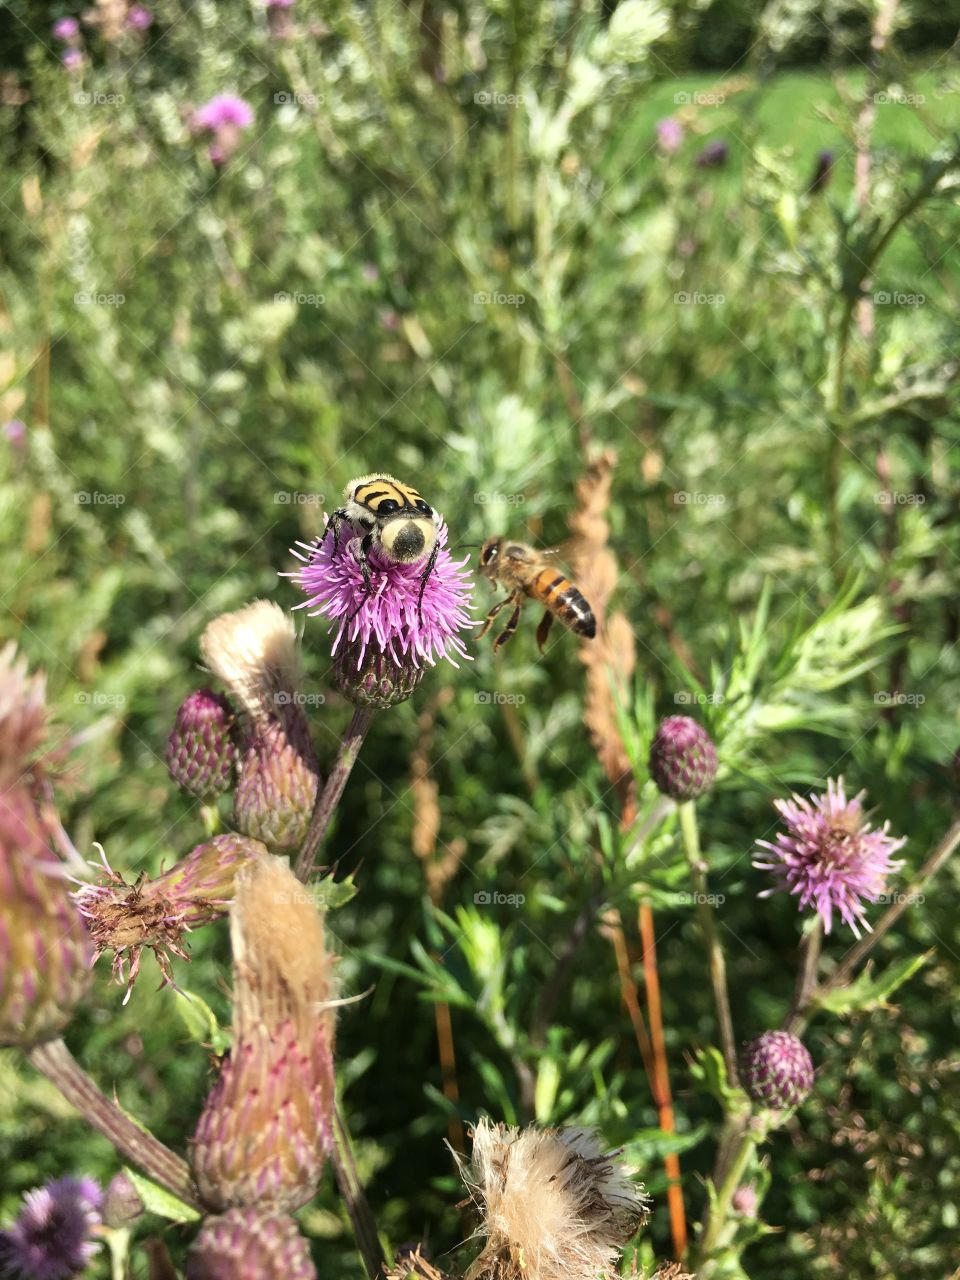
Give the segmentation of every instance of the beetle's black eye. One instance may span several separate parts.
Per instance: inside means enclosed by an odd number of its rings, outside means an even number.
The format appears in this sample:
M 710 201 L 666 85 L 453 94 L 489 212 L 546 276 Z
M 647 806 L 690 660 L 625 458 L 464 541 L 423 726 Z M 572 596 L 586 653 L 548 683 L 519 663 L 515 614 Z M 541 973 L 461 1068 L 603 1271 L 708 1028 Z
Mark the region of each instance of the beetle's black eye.
M 420 499 L 415 504 L 417 510 L 425 516 L 432 516 L 433 512 L 432 509 L 424 500 Z
M 400 505 L 397 501 L 390 499 L 386 499 L 379 504 L 376 509 L 378 515 L 390 515 L 400 510 Z

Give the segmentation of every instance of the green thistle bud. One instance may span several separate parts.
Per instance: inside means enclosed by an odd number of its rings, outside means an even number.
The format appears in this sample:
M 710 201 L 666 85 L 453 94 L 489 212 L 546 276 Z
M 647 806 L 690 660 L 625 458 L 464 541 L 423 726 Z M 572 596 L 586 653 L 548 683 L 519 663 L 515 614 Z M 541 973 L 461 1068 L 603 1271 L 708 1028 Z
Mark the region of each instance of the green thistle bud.
M 186 1272 L 187 1280 L 277 1280 L 316 1280 L 317 1273 L 311 1260 L 307 1241 L 300 1235 L 296 1223 L 288 1216 L 252 1209 L 232 1209 L 224 1215 L 206 1218 L 189 1253 Z
M 236 751 L 231 735 L 234 722 L 233 711 L 227 699 L 206 688 L 190 694 L 180 706 L 168 742 L 165 758 L 171 778 L 181 789 L 203 800 L 210 800 L 228 790 L 232 782 Z
M 352 641 L 344 639 L 334 657 L 333 674 L 337 689 L 355 705 L 385 710 L 408 699 L 416 689 L 424 675 L 424 666 L 414 666 L 408 653 L 399 666 L 390 655 L 375 644 L 365 645 L 358 640 Z
M 233 1045 L 205 1105 L 191 1147 L 191 1168 L 204 1205 L 215 1211 L 245 1206 L 292 1212 L 313 1198 L 332 1138 L 334 1020 L 332 962 L 326 950 L 324 920 L 308 890 L 298 882 L 283 859 L 269 858 L 252 863 L 238 879 L 231 915 L 234 1002 Z
M 49 849 L 45 826 L 28 786 L 14 783 L 6 788 L 0 804 L 0 1044 L 29 1047 L 57 1036 L 70 1020 L 75 1007 L 89 988 L 93 950 L 81 916 L 74 904 L 61 866 Z
M 239 779 L 234 798 L 234 816 L 238 830 L 276 850 L 293 850 L 301 845 L 306 834 L 315 803 L 319 784 L 319 774 L 305 722 L 298 708 L 289 708 L 285 720 L 278 719 L 268 723 L 247 745 L 241 761 Z

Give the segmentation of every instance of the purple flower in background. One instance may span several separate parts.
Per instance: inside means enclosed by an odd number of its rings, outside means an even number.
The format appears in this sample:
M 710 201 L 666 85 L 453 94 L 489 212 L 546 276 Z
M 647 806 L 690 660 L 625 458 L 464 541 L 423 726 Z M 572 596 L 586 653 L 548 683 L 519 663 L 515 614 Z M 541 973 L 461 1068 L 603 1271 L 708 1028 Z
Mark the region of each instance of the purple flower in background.
M 23 1280 L 67 1280 L 83 1272 L 100 1247 L 89 1239 L 100 1222 L 101 1189 L 93 1179 L 65 1177 L 26 1193 L 20 1215 L 10 1229 L 0 1232 L 0 1273 Z
M 152 12 L 146 7 L 139 5 L 134 5 L 128 12 L 126 18 L 127 25 L 133 29 L 142 31 L 147 29 L 153 24 L 154 18 Z
M 266 0 L 266 6 L 268 9 L 272 8 L 285 9 L 293 7 L 295 0 Z
M 250 104 L 238 96 L 225 94 L 216 96 L 196 111 L 193 118 L 194 128 L 218 132 L 226 127 L 241 129 L 247 128 L 253 123 L 254 114 Z
M 26 425 L 22 420 L 15 418 L 5 423 L 3 427 L 3 432 L 5 437 L 12 446 L 16 448 L 21 448 L 25 445 L 27 436 L 27 429 Z
M 759 846 L 769 852 L 753 862 L 754 867 L 771 871 L 779 883 L 759 896 L 765 897 L 781 889 L 797 895 L 800 910 L 812 906 L 821 917 L 826 932 L 830 933 L 834 908 L 859 938 L 858 924 L 870 931 L 861 899 L 874 902 L 883 893 L 887 876 L 904 864 L 890 859 L 907 841 L 887 835 L 888 823 L 878 830 L 871 829 L 862 814 L 862 792 L 848 801 L 842 779 L 828 780 L 826 793 L 806 799 L 795 795 L 789 800 L 777 800 L 774 804 L 787 826 L 787 832 L 777 832 L 776 843 L 758 841 Z
M 372 551 L 369 556 L 373 589 L 367 596 L 362 573 L 355 552 L 357 538 L 343 537 L 335 553 L 332 534 L 310 544 L 297 543 L 301 550 L 292 552 L 305 564 L 289 575 L 309 598 L 297 608 L 307 608 L 310 616 L 323 615 L 338 623 L 333 654 L 347 641 L 358 648 L 358 667 L 370 646 L 385 652 L 398 667 L 410 662 L 418 670 L 423 664 L 433 665 L 442 657 L 456 666 L 455 656 L 467 656 L 460 633 L 472 625 L 468 610 L 472 590 L 464 566 L 470 557 L 456 563 L 445 548 L 448 533 L 441 523 L 438 535 L 440 548 L 433 571 L 422 581 L 424 562 L 396 563 Z M 423 585 L 422 609 L 417 606 Z
M 67 69 L 72 71 L 81 68 L 85 62 L 84 56 L 80 49 L 70 48 L 62 55 L 62 65 Z
M 684 130 L 682 124 L 674 117 L 666 117 L 657 122 L 655 127 L 658 143 L 662 151 L 669 154 L 678 150 L 682 143 L 684 136 Z
M 80 28 L 77 19 L 66 15 L 54 22 L 51 29 L 53 36 L 57 39 L 67 43 L 74 41 L 79 35 Z
M 721 140 L 715 140 L 708 143 L 701 151 L 696 158 L 696 165 L 700 168 L 713 168 L 722 167 L 727 161 L 729 154 L 729 147 L 727 143 Z

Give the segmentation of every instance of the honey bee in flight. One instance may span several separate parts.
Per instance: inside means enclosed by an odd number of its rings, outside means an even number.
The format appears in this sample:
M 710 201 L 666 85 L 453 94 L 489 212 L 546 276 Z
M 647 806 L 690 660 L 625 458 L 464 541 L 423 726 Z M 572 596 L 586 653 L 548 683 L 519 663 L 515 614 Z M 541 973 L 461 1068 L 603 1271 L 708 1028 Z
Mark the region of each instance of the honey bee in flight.
M 344 490 L 342 504 L 329 518 L 323 537 L 333 529 L 335 553 L 339 545 L 342 527 L 346 523 L 363 532 L 357 556 L 368 596 L 372 590 L 369 554 L 374 547 L 390 561 L 400 564 L 414 564 L 425 559 L 426 563 L 422 573 L 418 604 L 420 610 L 426 582 L 435 565 L 439 549 L 438 533 L 441 517 L 411 486 L 383 473 L 374 473 L 353 479 Z
M 528 598 L 544 606 L 545 612 L 536 632 L 538 646 L 542 652 L 555 617 L 572 632 L 585 638 L 593 638 L 596 633 L 596 621 L 590 605 L 577 587 L 548 560 L 555 550 L 539 551 L 528 545 L 505 538 L 492 538 L 481 544 L 478 573 L 507 590 L 509 594 L 491 608 L 478 635 L 482 637 L 488 632 L 498 614 L 508 606 L 513 605 L 513 610 L 503 631 L 495 639 L 493 647 L 496 652 L 511 639 L 517 629 L 523 606 Z

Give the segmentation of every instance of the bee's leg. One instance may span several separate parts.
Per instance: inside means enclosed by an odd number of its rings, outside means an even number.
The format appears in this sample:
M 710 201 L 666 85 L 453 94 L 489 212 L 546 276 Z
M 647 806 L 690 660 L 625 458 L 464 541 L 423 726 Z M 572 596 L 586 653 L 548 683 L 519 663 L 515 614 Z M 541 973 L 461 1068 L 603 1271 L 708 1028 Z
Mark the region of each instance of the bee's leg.
M 332 527 L 334 536 L 333 551 L 335 555 L 339 548 L 339 544 L 340 530 L 345 517 L 345 513 L 343 509 L 338 509 L 331 514 L 328 520 L 322 537 L 320 541 L 323 542 Z
M 494 642 L 493 649 L 495 653 L 509 641 L 517 630 L 523 605 L 522 601 L 517 603 L 515 608 L 509 619 L 505 628 Z
M 435 542 L 426 566 L 421 576 L 421 581 L 418 599 L 418 620 L 422 625 L 422 602 L 426 583 L 435 566 L 439 551 L 439 542 Z
M 536 638 L 539 650 L 543 652 L 554 619 L 554 615 L 550 610 L 546 610 L 542 619 L 537 629 Z
M 363 577 L 365 590 L 363 598 L 346 620 L 351 621 L 359 612 L 366 600 L 372 592 L 372 583 L 368 558 L 368 554 L 373 544 L 373 532 L 368 532 L 362 539 L 357 554 L 357 559 Z
M 504 608 L 513 603 L 514 599 L 512 595 L 494 605 L 490 610 L 481 628 L 477 633 L 477 639 L 483 638 L 491 628 L 493 622 L 497 616 Z

